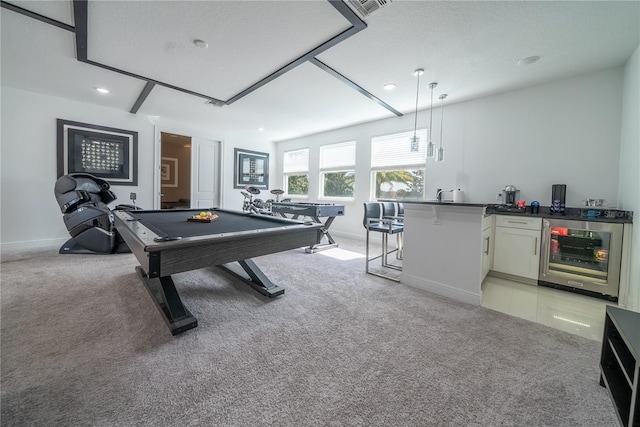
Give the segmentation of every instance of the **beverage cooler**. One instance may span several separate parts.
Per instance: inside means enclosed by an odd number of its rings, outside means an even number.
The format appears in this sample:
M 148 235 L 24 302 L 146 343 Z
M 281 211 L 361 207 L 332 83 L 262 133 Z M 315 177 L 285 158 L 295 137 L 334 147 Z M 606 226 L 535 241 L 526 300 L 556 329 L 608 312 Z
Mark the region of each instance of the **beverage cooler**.
M 619 223 L 609 223 L 590 221 L 579 221 L 556 219 L 543 219 L 541 258 L 539 276 L 539 284 L 554 287 L 585 293 L 614 301 L 618 298 L 622 252 L 623 224 Z

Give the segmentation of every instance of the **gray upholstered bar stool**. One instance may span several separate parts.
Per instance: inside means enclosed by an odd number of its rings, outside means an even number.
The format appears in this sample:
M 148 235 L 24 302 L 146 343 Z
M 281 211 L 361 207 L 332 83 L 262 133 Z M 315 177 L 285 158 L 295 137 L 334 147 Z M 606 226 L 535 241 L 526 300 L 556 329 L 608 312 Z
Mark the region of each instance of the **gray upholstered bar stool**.
M 395 252 L 398 254 L 401 249 L 400 243 L 402 238 L 397 239 L 396 248 L 390 251 L 388 245 L 388 239 L 389 235 L 401 236 L 404 230 L 404 226 L 402 222 L 392 218 L 383 218 L 383 205 L 379 202 L 365 202 L 364 209 L 363 225 L 367 231 L 366 240 L 366 273 L 385 278 L 390 280 L 399 281 L 399 279 L 389 274 L 375 272 L 370 270 L 369 265 L 370 261 L 380 258 L 382 270 L 389 269 L 401 271 L 402 267 L 398 265 L 388 263 L 388 255 Z M 382 239 L 382 250 L 380 254 L 370 258 L 370 231 L 381 233 Z M 401 260 L 400 256 L 395 257 Z

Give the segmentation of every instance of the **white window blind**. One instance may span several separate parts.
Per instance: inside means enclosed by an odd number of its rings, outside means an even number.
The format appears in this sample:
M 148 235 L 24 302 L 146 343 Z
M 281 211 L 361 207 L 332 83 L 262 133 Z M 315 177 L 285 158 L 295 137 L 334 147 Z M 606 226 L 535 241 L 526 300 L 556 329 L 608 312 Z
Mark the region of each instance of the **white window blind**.
M 371 154 L 371 168 L 378 170 L 391 167 L 424 166 L 426 163 L 426 150 L 428 142 L 426 129 L 418 129 L 416 135 L 420 138 L 419 143 L 419 151 L 415 152 L 410 150 L 411 144 L 410 140 L 413 135 L 413 131 L 406 132 L 372 138 Z
M 283 167 L 283 173 L 287 174 L 288 173 L 304 172 L 304 173 L 308 172 L 309 166 L 309 148 L 297 150 L 292 151 L 284 152 Z
M 320 170 L 337 170 L 352 169 L 355 167 L 356 159 L 356 141 L 349 141 L 349 142 L 326 145 L 320 147 Z

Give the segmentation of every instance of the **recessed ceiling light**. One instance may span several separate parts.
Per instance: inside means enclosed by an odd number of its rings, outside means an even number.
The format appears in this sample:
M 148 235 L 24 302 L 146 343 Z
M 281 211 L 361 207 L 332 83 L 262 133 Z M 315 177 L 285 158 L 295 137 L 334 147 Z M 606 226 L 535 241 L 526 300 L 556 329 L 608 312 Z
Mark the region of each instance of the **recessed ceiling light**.
M 532 64 L 538 61 L 541 58 L 538 56 L 531 56 L 520 60 L 518 63 L 518 65 L 523 66 Z
M 388 91 L 392 90 L 396 88 L 396 84 L 392 83 L 388 83 L 383 86 L 384 89 Z
M 263 131 L 266 129 L 264 127 L 260 127 L 259 126 L 258 131 Z
M 100 93 L 103 94 L 107 94 L 111 92 L 107 89 L 99 87 L 97 87 L 93 88 Z
M 204 41 L 199 39 L 195 39 L 193 42 L 196 47 L 203 48 L 207 48 L 209 44 Z

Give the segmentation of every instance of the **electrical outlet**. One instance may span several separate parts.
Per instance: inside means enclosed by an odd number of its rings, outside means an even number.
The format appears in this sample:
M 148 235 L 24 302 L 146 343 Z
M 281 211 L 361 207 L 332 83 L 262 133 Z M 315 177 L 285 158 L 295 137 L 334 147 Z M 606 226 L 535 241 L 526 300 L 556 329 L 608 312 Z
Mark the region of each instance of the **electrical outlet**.
M 496 200 L 498 201 L 502 201 L 503 199 L 503 193 L 500 191 L 496 193 Z

